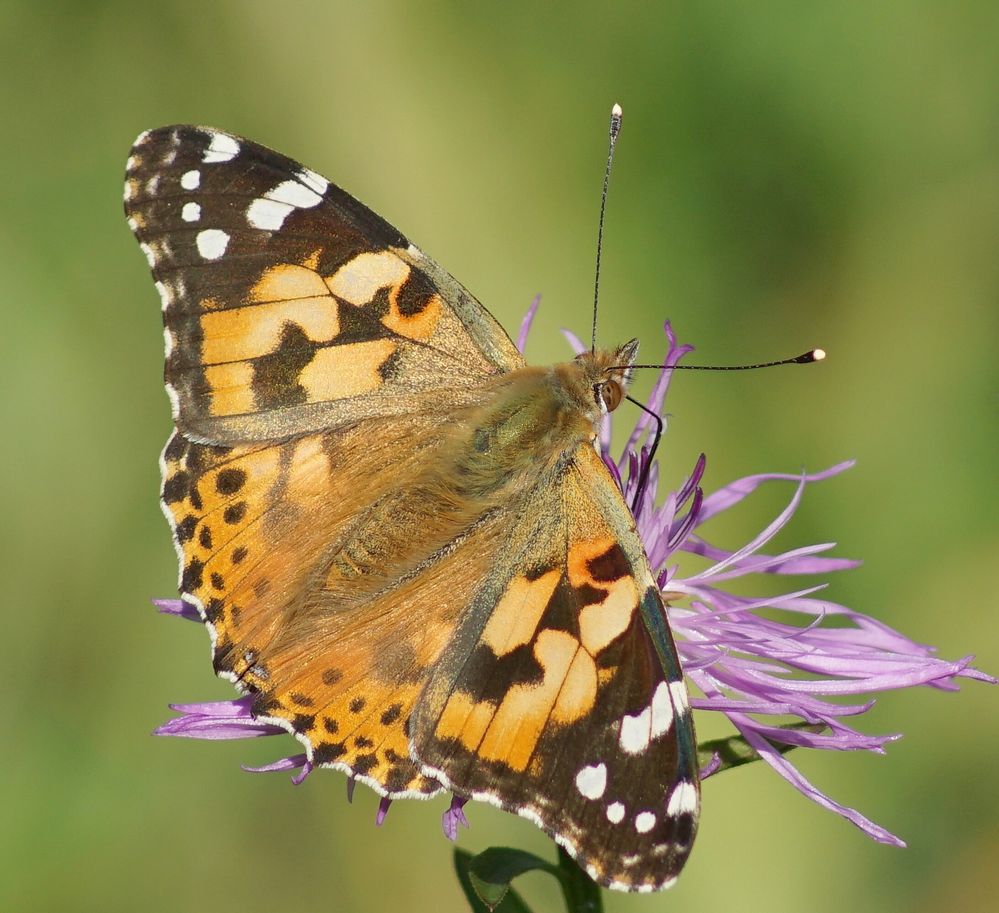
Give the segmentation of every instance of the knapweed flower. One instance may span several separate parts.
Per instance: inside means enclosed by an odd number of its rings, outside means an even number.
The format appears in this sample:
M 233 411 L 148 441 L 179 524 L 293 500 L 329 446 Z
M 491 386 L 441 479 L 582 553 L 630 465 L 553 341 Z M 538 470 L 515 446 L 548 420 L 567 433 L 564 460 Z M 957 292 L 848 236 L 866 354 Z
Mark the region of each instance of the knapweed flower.
M 630 506 L 644 473 L 648 481 L 633 514 L 663 596 L 685 674 L 696 695 L 690 702 L 696 711 L 723 714 L 757 756 L 808 798 L 846 818 L 878 841 L 901 846 L 904 842 L 857 811 L 837 803 L 804 778 L 788 755 L 788 747 L 880 752 L 900 734 L 867 736 L 847 723 L 871 708 L 876 693 L 920 685 L 955 691 L 957 678 L 995 681 L 970 666 L 971 656 L 952 662 L 935 658 L 933 648 L 915 642 L 876 619 L 818 596 L 822 584 L 793 589 L 783 595 L 755 598 L 729 592 L 729 581 L 761 574 L 786 576 L 826 574 L 855 567 L 856 561 L 825 556 L 834 543 L 810 545 L 771 555 L 763 549 L 790 522 L 808 485 L 836 476 L 853 465 L 845 461 L 818 473 L 769 473 L 743 477 L 705 496 L 702 487 L 707 460 L 701 455 L 683 485 L 660 500 L 658 463 L 648 463 L 654 419 L 642 412 L 618 459 L 611 453 L 611 416 L 607 416 L 599 438 L 603 459 Z M 285 729 L 254 719 L 249 697 L 220 702 L 171 705 L 179 715 L 156 730 L 156 734 L 207 739 L 224 739 L 287 735 Z M 707 520 L 742 503 L 757 487 L 775 482 L 791 484 L 789 504 L 751 540 L 735 551 L 717 547 L 704 538 L 700 529 Z M 668 347 L 662 370 L 646 406 L 661 415 L 672 371 L 692 347 L 678 344 L 669 323 L 665 325 Z M 300 784 L 312 770 L 306 754 L 296 754 L 250 771 L 297 771 L 293 781 Z M 445 835 L 454 840 L 459 825 L 467 826 L 464 797 L 455 796 L 441 821 Z M 156 600 L 162 612 L 200 621 L 197 611 L 178 600 Z M 693 574 L 681 576 L 676 561 L 681 553 L 697 556 L 705 566 Z M 522 350 L 538 303 L 536 298 L 521 327 L 517 344 Z M 717 755 L 707 759 L 701 775 L 704 780 L 725 766 Z M 376 821 L 383 822 L 390 801 L 382 799 Z M 566 334 L 578 352 L 584 348 L 576 337 Z

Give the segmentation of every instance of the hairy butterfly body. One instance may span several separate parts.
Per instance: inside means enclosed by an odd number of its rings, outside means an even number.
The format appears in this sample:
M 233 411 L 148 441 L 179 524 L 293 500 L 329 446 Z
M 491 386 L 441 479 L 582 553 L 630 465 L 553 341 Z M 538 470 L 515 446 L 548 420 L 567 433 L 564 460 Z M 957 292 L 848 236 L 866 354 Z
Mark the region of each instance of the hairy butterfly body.
M 128 160 L 125 212 L 150 264 L 163 307 L 167 383 L 176 429 L 164 451 L 162 500 L 180 559 L 180 591 L 202 614 L 211 635 L 215 670 L 254 698 L 254 714 L 284 726 L 305 744 L 312 764 L 344 770 L 388 798 L 429 797 L 444 790 L 487 801 L 532 820 L 570 851 L 599 884 L 626 890 L 657 890 L 672 884 L 693 846 L 699 802 L 696 749 L 687 693 L 661 599 L 628 508 L 594 446 L 600 417 L 619 403 L 638 347 L 634 342 L 547 368 L 529 367 L 496 321 L 466 290 L 390 225 L 318 174 L 258 144 L 209 128 L 174 125 L 140 135 Z

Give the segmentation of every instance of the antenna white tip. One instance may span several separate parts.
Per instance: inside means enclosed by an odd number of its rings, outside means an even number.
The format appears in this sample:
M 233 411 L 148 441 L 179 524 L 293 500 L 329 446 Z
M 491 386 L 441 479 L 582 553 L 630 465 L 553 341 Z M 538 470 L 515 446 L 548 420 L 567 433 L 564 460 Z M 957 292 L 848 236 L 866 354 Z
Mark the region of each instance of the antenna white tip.
M 612 108 L 612 116 L 619 118 L 621 117 L 623 113 L 620 105 L 615 103 Z
M 826 356 L 826 351 L 820 348 L 818 348 L 813 350 L 812 355 L 814 361 L 819 361 L 824 360 Z

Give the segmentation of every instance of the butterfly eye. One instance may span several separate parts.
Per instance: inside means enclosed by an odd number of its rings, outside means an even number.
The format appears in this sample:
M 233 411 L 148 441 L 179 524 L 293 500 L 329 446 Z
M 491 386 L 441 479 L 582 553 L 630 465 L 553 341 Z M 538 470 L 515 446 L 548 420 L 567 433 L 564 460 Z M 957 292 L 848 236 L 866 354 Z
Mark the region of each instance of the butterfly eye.
M 623 392 L 620 384 L 613 380 L 608 380 L 594 386 L 599 403 L 600 401 L 609 413 L 614 411 L 619 405 L 623 397 Z

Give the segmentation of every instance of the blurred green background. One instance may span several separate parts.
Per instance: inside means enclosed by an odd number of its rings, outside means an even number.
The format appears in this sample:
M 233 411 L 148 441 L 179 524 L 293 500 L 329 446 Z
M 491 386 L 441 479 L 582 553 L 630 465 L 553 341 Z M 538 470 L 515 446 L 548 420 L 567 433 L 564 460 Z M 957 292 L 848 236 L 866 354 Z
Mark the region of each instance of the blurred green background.
M 667 315 L 703 363 L 758 361 L 825 346 L 827 364 L 744 375 L 679 375 L 673 385 L 663 473 L 674 483 L 705 450 L 709 490 L 747 472 L 820 468 L 850 456 L 860 461 L 848 475 L 811 489 L 780 546 L 831 540 L 865 566 L 834 580 L 829 595 L 887 621 L 952 658 L 976 651 L 980 668 L 999 673 L 996 363 L 999 317 L 999 9 L 994 2 L 794 3 L 392 3 L 0 3 L 0 275 L 2 408 L 5 716 L 0 784 L 0 910 L 463 910 L 438 822 L 444 802 L 397 804 L 377 831 L 374 796 L 362 788 L 348 807 L 341 776 L 322 772 L 296 790 L 284 775 L 246 776 L 237 765 L 275 759 L 291 740 L 216 744 L 150 738 L 170 702 L 230 697 L 230 688 L 212 677 L 203 631 L 154 614 L 148 598 L 175 594 L 175 559 L 157 503 L 157 456 L 168 431 L 157 296 L 121 212 L 122 175 L 129 146 L 139 130 L 172 122 L 208 123 L 250 136 L 300 159 L 369 203 L 464 281 L 513 333 L 533 294 L 545 294 L 527 356 L 537 362 L 564 356 L 560 325 L 587 333 L 598 200 L 609 106 L 618 100 L 626 113 L 608 210 L 600 334 L 606 343 L 637 336 L 655 357 Z M 607 896 L 609 910 L 730 909 L 781 911 L 991 909 L 999 889 L 996 691 L 970 683 L 957 695 L 928 690 L 884 696 L 862 725 L 868 732 L 904 731 L 887 755 L 798 755 L 799 766 L 820 786 L 906 838 L 908 850 L 884 848 L 804 799 L 760 764 L 707 783 L 699 844 L 677 888 L 657 897 Z M 474 851 L 499 842 L 550 853 L 547 841 L 528 823 L 476 805 L 460 844 Z M 719 543 L 735 547 L 768 521 L 791 491 L 765 492 L 708 530 Z M 552 888 L 537 874 L 523 884 L 540 909 L 558 909 Z

